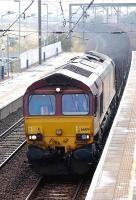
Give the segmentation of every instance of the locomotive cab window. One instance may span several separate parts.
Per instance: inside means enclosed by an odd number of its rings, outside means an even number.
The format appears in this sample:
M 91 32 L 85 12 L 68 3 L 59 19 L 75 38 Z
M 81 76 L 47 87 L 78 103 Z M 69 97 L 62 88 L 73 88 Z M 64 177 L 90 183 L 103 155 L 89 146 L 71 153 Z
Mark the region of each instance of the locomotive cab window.
M 29 98 L 29 115 L 54 115 L 55 113 L 55 96 L 53 95 L 30 95 Z
M 86 94 L 64 94 L 62 97 L 62 113 L 65 115 L 87 115 L 89 112 L 89 96 Z

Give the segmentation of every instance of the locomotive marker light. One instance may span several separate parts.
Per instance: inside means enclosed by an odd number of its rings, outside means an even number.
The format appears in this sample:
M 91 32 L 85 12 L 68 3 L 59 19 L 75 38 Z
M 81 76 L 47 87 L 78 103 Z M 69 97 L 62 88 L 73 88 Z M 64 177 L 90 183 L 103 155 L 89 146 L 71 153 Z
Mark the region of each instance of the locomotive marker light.
M 56 92 L 58 93 L 61 92 L 61 88 L 56 88 Z

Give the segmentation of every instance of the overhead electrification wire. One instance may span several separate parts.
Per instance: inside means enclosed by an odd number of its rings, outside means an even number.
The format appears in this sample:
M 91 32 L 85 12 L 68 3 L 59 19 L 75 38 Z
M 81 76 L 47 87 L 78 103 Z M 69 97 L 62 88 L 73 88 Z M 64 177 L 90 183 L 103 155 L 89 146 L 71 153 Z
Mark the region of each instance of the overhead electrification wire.
M 59 1 L 61 2 L 59 2 L 62 14 L 63 18 L 63 25 L 65 28 L 66 24 L 66 19 L 65 18 L 63 9 L 61 0 Z
M 11 35 L 19 37 L 19 36 L 23 38 L 24 38 L 31 35 L 36 34 L 34 33 L 33 32 L 28 34 L 22 35 L 11 33 L 10 34 Z M 8 34 L 4 35 L 7 36 Z
M 10 28 L 14 26 L 14 25 L 19 19 L 22 15 L 25 15 L 25 12 L 31 7 L 34 2 L 34 0 L 31 1 L 31 2 L 25 9 L 17 18 L 4 32 L 0 35 L 0 37 L 6 36 L 5 35 L 9 30 L 10 32 Z
M 78 11 L 82 8 L 80 7 L 78 8 L 77 9 L 73 14 L 72 12 L 72 16 L 78 13 Z
M 94 0 L 92 0 L 87 7 L 83 13 L 79 18 L 72 28 L 70 29 L 65 39 L 69 39 L 68 38 L 71 32 L 73 32 L 73 31 L 82 18 L 83 18 L 85 12 L 86 14 L 87 11 L 91 6 L 94 2 Z
M 106 33 L 111 34 L 119 34 L 132 33 L 136 33 L 135 29 L 133 32 L 133 30 L 129 30 L 127 31 L 85 31 L 85 33 L 89 33 L 104 34 L 108 34 Z M 19 31 L 22 33 L 26 32 L 24 33 L 37 34 L 38 32 L 36 29 L 35 31 L 29 30 L 31 31 L 27 30 L 27 31 L 24 30 Z M 10 30 L 10 34 L 14 35 L 12 34 L 15 34 L 11 32 L 18 32 L 18 30 L 14 29 L 15 30 Z M 57 30 L 57 32 L 55 31 L 50 31 L 47 33 L 59 33 Z M 75 31 L 75 33 L 82 33 L 82 31 Z M 60 31 L 60 33 L 67 33 L 68 32 L 64 32 Z M 43 31 L 43 33 L 46 33 L 46 31 Z

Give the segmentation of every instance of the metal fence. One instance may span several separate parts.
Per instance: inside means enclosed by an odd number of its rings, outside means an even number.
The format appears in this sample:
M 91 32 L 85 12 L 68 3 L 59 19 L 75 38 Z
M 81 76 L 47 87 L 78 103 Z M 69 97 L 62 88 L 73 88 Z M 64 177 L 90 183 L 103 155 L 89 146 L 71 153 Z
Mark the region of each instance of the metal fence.
M 28 51 L 24 52 L 20 54 L 20 57 L 5 58 L 1 57 L 0 60 L 0 80 L 2 80 L 10 77 L 11 76 L 12 78 L 12 74 L 15 73 L 21 72 L 22 70 L 27 69 L 31 66 L 37 63 L 38 63 L 38 48 L 34 48 L 36 49 L 31 49 Z M 55 43 L 42 47 L 42 61 L 46 61 L 46 59 L 51 57 L 54 56 L 58 56 L 58 54 L 62 52 L 61 43 L 60 41 Z
M 20 62 L 21 63 L 19 58 L 10 58 L 10 60 L 9 60 L 6 58 L 2 60 L 2 58 L 0 58 L 0 80 L 2 80 L 10 77 L 12 73 L 16 73 L 21 71 L 21 66 Z

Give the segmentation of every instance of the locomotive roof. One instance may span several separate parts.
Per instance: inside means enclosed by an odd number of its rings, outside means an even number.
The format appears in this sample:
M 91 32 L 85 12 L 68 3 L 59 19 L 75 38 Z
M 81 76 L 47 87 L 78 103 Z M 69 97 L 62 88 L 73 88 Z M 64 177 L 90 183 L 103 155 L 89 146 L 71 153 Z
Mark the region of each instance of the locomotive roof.
M 60 83 L 60 78 L 62 83 L 63 81 L 65 85 L 65 81 L 67 85 L 69 83 L 73 80 L 75 80 L 77 85 L 77 82 L 80 82 L 80 86 L 82 85 L 84 89 L 86 88 L 90 89 L 91 88 L 92 93 L 95 94 L 97 93 L 98 87 L 98 86 L 102 84 L 102 76 L 107 68 L 107 67 L 112 61 L 109 57 L 103 54 L 93 51 L 89 51 L 87 52 L 81 56 L 79 56 L 75 57 L 68 61 L 65 65 L 61 66 L 49 75 L 48 75 L 44 78 L 34 83 L 30 86 L 28 87 L 27 91 L 30 91 L 37 88 L 44 87 L 49 82 L 45 82 L 50 79 L 50 85 L 55 85 Z M 58 80 L 57 78 L 54 78 L 58 76 Z

